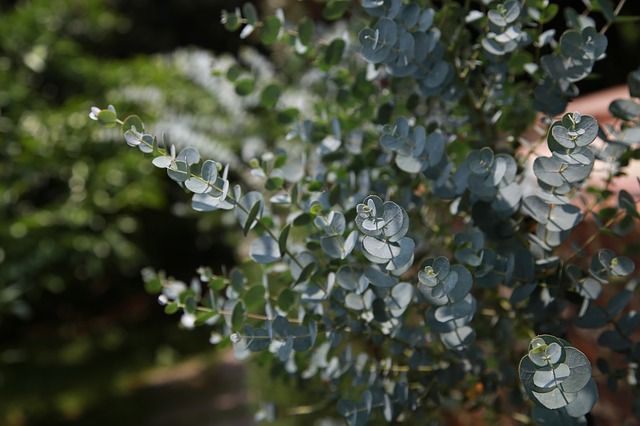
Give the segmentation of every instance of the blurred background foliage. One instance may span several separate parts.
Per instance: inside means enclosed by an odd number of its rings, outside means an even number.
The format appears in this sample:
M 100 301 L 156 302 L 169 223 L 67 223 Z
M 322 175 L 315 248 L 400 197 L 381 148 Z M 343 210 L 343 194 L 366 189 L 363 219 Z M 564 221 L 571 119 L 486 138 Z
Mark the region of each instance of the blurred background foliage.
M 126 10 L 128 2 L 108 2 L 100 0 L 37 0 L 2 3 L 0 19 L 0 270 L 0 424 L 66 424 L 76 418 L 82 423 L 82 413 L 92 409 L 117 413 L 118 395 L 130 393 L 143 383 L 146 370 L 174 364 L 189 355 L 209 352 L 203 341 L 181 331 L 156 306 L 155 301 L 144 294 L 138 271 L 145 265 L 168 268 L 174 275 L 188 277 L 198 265 L 217 262 L 233 264 L 233 254 L 224 238 L 219 238 L 219 223 L 210 218 L 192 219 L 180 205 L 185 199 L 166 179 L 128 150 L 120 149 L 121 135 L 98 130 L 87 118 L 87 110 L 93 103 L 114 102 L 131 111 L 144 110 L 145 118 L 170 118 L 183 124 L 177 138 L 198 136 L 213 147 L 228 146 L 234 134 L 205 133 L 197 119 L 229 121 L 229 111 L 177 62 L 188 61 L 188 52 L 160 55 L 141 54 L 145 52 L 170 52 L 177 47 L 199 42 L 184 36 L 182 28 L 191 27 L 195 36 L 209 38 L 209 46 L 219 39 L 215 31 L 221 5 L 214 2 L 190 2 L 207 9 L 206 21 L 197 26 L 184 22 L 179 28 L 168 25 L 182 2 L 167 2 L 160 14 L 166 22 L 139 23 L 130 17 L 149 16 L 150 3 Z M 126 417 L 143 411 L 128 408 Z M 94 417 L 85 424 L 104 424 Z M 220 44 L 221 49 L 232 50 L 235 46 Z M 166 248 L 180 244 L 180 251 Z M 204 16 L 191 10 L 191 16 Z
M 250 154 L 241 151 L 255 145 L 257 134 L 264 140 L 280 137 L 269 111 L 248 109 L 234 91 L 210 73 L 216 66 L 229 67 L 231 56 L 244 55 L 244 62 L 260 62 L 263 52 L 239 51 L 239 38 L 226 32 L 218 22 L 221 10 L 242 4 L 235 0 L 0 0 L 0 425 L 110 424 L 127 419 L 127 424 L 251 424 L 251 417 L 243 385 L 244 370 L 206 345 L 207 338 L 180 330 L 174 318 L 164 315 L 154 299 L 145 294 L 138 271 L 146 265 L 164 269 L 187 281 L 199 265 L 233 267 L 236 234 L 229 232 L 216 215 L 194 215 L 186 205 L 188 200 L 173 183 L 133 151 L 123 148 L 120 133 L 100 129 L 86 118 L 90 106 L 113 103 L 126 113 L 139 112 L 146 122 L 163 122 L 161 130 L 179 146 L 182 140 L 234 163 Z M 637 66 L 637 58 L 631 54 L 640 42 L 640 29 L 634 20 L 612 28 L 607 60 L 599 62 L 594 72 L 600 77 L 582 84 L 583 93 L 623 82 L 626 74 Z M 316 400 L 322 413 L 322 392 L 300 397 L 301 383 L 272 383 L 270 370 L 276 367 L 265 362 L 249 370 L 251 390 L 280 393 L 294 405 Z M 270 1 L 257 2 L 260 9 L 286 8 L 287 16 L 319 15 L 321 2 Z M 286 71 L 294 79 L 296 70 L 290 62 L 274 70 L 264 64 L 264 74 Z M 640 2 L 629 2 L 622 15 L 640 15 Z

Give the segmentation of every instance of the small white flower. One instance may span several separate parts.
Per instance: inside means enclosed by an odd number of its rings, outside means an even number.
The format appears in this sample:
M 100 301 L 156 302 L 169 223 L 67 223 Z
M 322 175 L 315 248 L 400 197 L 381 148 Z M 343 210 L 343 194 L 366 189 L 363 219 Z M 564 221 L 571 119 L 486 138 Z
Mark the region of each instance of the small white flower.
M 209 342 L 214 345 L 218 344 L 219 343 L 223 340 L 223 338 L 219 333 L 213 332 L 210 337 Z
M 98 115 L 101 111 L 101 109 L 95 106 L 92 106 L 89 114 L 89 118 L 93 120 L 98 120 Z
M 190 329 L 194 328 L 195 323 L 196 319 L 195 315 L 188 313 L 184 313 L 181 317 L 181 318 L 180 322 L 182 326 L 188 329 Z

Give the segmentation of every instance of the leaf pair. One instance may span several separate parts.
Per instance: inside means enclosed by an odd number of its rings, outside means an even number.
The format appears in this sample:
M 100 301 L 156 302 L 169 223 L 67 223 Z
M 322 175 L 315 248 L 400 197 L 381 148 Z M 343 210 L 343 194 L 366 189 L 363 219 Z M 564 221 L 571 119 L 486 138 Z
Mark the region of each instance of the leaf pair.
M 529 346 L 529 353 L 521 359 L 519 367 L 519 376 L 526 391 L 532 400 L 547 410 L 560 410 L 558 415 L 578 418 L 583 416 L 589 412 L 597 400 L 598 396 L 597 388 L 591 376 L 591 366 L 586 356 L 564 340 L 548 335 L 542 335 L 533 339 Z

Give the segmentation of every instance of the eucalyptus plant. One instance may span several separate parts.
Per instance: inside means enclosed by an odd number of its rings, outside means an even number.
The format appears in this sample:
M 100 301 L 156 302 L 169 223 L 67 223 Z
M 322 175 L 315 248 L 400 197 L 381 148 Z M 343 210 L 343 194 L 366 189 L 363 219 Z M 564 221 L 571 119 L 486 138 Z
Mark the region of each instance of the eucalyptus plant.
M 91 109 L 90 117 L 107 126 L 120 126 L 127 144 L 138 149 L 190 195 L 193 210 L 233 216 L 248 239 L 248 263 L 229 271 L 203 266 L 188 284 L 149 269 L 142 272 L 148 291 L 157 294 L 167 313 L 180 313 L 183 327 L 210 327 L 212 344 L 231 343 L 238 359 L 260 352 L 280 360 L 283 374 L 326 383 L 326 401 L 353 426 L 377 420 L 413 423 L 442 422 L 445 408 L 481 409 L 527 423 L 584 424 L 598 398 L 598 386 L 623 387 L 633 395 L 635 415 L 640 414 L 640 396 L 636 386 L 640 348 L 637 336 L 640 318 L 630 306 L 637 291 L 633 260 L 622 252 L 595 246 L 599 232 L 621 237 L 637 231 L 639 217 L 634 196 L 611 185 L 636 155 L 640 136 L 640 70 L 629 75 L 630 98 L 612 102 L 613 125 L 599 125 L 594 117 L 564 110 L 579 92 L 577 83 L 591 75 L 594 64 L 606 55 L 606 30 L 614 23 L 624 1 L 615 7 L 607 0 L 585 2 L 585 11 L 563 10 L 567 28 L 560 34 L 547 26 L 561 8 L 548 0 L 466 1 L 464 5 L 449 1 L 362 0 L 359 6 L 345 0 L 327 0 L 320 21 L 306 17 L 294 23 L 281 9 L 261 17 L 253 4 L 222 14 L 223 25 L 270 48 L 275 67 L 283 70 L 269 83 L 255 84 L 259 68 L 240 63 L 213 72 L 233 82 L 236 92 L 273 119 L 265 151 L 235 170 L 218 159 L 203 159 L 194 147 L 176 147 L 166 138 L 153 134 L 136 114 L 121 118 L 113 107 Z M 597 329 L 600 358 L 592 360 L 570 343 L 580 328 Z M 265 404 L 256 418 L 274 420 L 286 408 Z M 596 233 L 583 239 L 577 231 L 585 221 L 596 225 Z M 604 186 L 589 179 L 597 167 L 608 169 Z M 593 360 L 606 380 L 594 379 Z M 593 14 L 607 23 L 598 29 Z

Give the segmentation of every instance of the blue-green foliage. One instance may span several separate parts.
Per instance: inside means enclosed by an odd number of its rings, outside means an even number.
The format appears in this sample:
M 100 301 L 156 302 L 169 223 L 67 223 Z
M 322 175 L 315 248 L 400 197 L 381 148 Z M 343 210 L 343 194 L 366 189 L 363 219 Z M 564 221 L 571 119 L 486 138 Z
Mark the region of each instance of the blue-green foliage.
M 580 424 L 577 418 L 581 418 L 590 411 L 598 398 L 598 391 L 591 374 L 591 366 L 587 357 L 581 352 L 562 339 L 547 335 L 535 337 L 530 343 L 528 354 L 521 359 L 519 367 L 520 378 L 527 393 L 536 404 L 534 417 L 548 419 L 542 423 Z
M 566 99 L 575 96 L 578 90 L 575 83 L 589 76 L 596 61 L 604 58 L 607 45 L 607 38 L 603 35 L 598 33 L 593 26 L 586 26 L 580 29 L 574 29 L 566 31 L 559 40 L 559 52 L 546 55 L 541 58 L 541 65 L 545 74 L 545 80 L 536 88 L 535 93 L 537 108 L 544 112 L 551 114 L 560 114 L 566 107 Z
M 487 13 L 489 27 L 489 31 L 486 36 L 482 41 L 482 45 L 486 52 L 492 55 L 501 56 L 513 52 L 519 47 L 526 46 L 531 42 L 529 34 L 522 29 L 522 24 L 519 19 L 522 12 L 521 3 L 515 0 L 510 0 L 505 2 L 495 2 Z
M 430 8 L 422 8 L 417 4 L 410 4 L 404 5 L 401 0 L 384 0 L 386 1 L 363 2 L 363 8 L 369 15 L 378 18 L 376 24 L 371 28 L 365 28 L 360 31 L 358 37 L 362 47 L 362 54 L 366 60 L 374 64 L 385 64 L 388 71 L 391 75 L 401 77 L 410 76 L 414 77 L 425 95 L 441 93 L 453 77 L 453 66 L 443 59 L 444 51 L 444 45 L 440 42 L 441 34 L 440 30 L 432 26 L 435 14 L 434 10 Z
M 259 104 L 274 111 L 275 126 L 286 140 L 249 162 L 250 176 L 214 160 L 203 160 L 193 147 L 177 151 L 168 141 L 154 137 L 134 115 L 121 122 L 113 109 L 91 111 L 91 117 L 108 125 L 121 124 L 126 143 L 153 157 L 152 162 L 192 195 L 192 206 L 197 211 L 231 210 L 244 234 L 254 234 L 246 252 L 254 265 L 215 275 L 205 267 L 189 286 L 149 270 L 144 273 L 148 289 L 159 294 L 169 313 L 180 311 L 183 326 L 213 326 L 212 343 L 228 338 L 240 359 L 254 352 L 268 352 L 282 362 L 284 371 L 308 379 L 316 377 L 329 384 L 326 397 L 353 426 L 380 417 L 391 423 L 419 415 L 438 420 L 442 401 L 450 405 L 476 404 L 495 411 L 496 387 L 515 387 L 515 366 L 529 337 L 543 331 L 564 337 L 574 327 L 603 328 L 597 343 L 624 356 L 628 366 L 614 370 L 601 358 L 598 368 L 613 372 L 608 386 L 616 387 L 628 367 L 628 385 L 634 385 L 640 346 L 633 336 L 640 325 L 637 314 L 628 309 L 637 283 L 631 258 L 602 247 L 590 260 L 585 256 L 596 234 L 579 247 L 572 233 L 588 216 L 602 231 L 623 235 L 635 231 L 639 217 L 634 197 L 624 190 L 616 194 L 617 207 L 606 216 L 576 202 L 596 164 L 608 164 L 608 183 L 623 171 L 640 140 L 638 99 L 614 101 L 611 110 L 621 121 L 614 126 L 600 127 L 593 117 L 574 112 L 524 123 L 538 130 L 540 141 L 526 141 L 520 119 L 531 117 L 535 110 L 549 115 L 563 111 L 568 99 L 578 94 L 575 83 L 589 75 L 596 60 L 605 55 L 606 38 L 591 21 L 568 15 L 570 28 L 558 40 L 543 28 L 559 9 L 542 1 L 483 2 L 468 9 L 445 3 L 441 10 L 398 0 L 362 0 L 362 10 L 341 1 L 330 0 L 322 13 L 326 20 L 339 20 L 349 10 L 349 33 L 320 42 L 315 25 L 307 18 L 297 24 L 287 21 L 282 10 L 262 20 L 252 4 L 223 15 L 223 24 L 245 37 L 256 33 L 267 46 L 278 42 L 296 60 L 301 58 L 319 67 L 304 75 L 309 106 L 293 109 L 282 102 L 292 93 L 275 82 L 261 90 Z M 547 424 L 583 423 L 599 395 L 587 356 L 559 337 L 543 335 L 534 339 L 520 365 L 521 386 L 534 405 L 532 419 Z M 253 90 L 234 65 L 226 71 L 240 96 L 250 96 Z M 592 188 L 597 204 L 615 194 L 607 188 Z M 638 72 L 629 77 L 631 96 L 640 96 Z M 546 141 L 551 155 L 531 158 L 537 145 Z M 490 397 L 474 397 L 471 388 L 478 385 L 490 390 Z M 600 298 L 608 284 L 613 294 L 605 305 Z M 272 418 L 276 409 L 262 409 L 260 419 Z M 550 51 L 536 60 L 527 49 Z M 482 95 L 474 91 L 482 81 Z
M 468 270 L 460 265 L 450 265 L 448 260 L 444 257 L 426 260 L 426 265 L 418 274 L 418 288 L 427 301 L 437 308 L 427 311 L 427 322 L 432 330 L 438 333 L 444 345 L 449 349 L 462 350 L 467 348 L 472 342 L 475 336 L 474 332 L 468 325 L 473 318 L 477 305 L 475 298 L 469 293 L 472 286 L 472 277 Z

